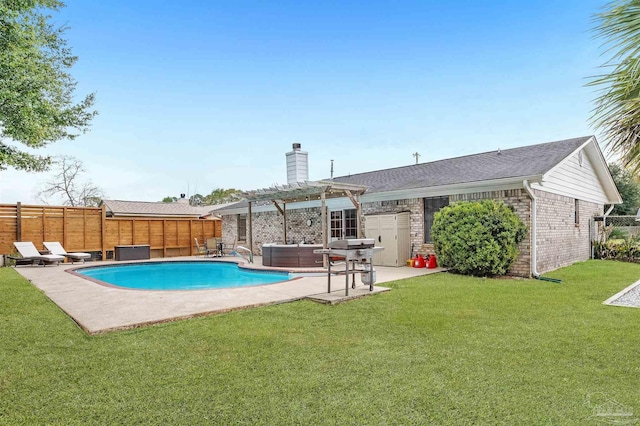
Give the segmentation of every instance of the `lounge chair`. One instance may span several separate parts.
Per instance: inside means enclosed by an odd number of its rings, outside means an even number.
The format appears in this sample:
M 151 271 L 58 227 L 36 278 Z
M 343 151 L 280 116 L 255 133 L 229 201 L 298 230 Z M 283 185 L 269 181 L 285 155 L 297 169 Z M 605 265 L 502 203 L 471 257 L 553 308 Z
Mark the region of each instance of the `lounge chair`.
M 51 254 L 40 254 L 40 253 L 32 242 L 14 242 L 14 245 L 22 257 L 23 260 L 30 260 L 33 266 L 42 262 L 45 267 L 47 263 L 54 263 L 58 265 L 60 261 L 64 260 L 63 256 Z
M 81 261 L 83 264 L 86 259 L 91 259 L 91 254 L 82 252 L 74 252 L 70 253 L 66 252 L 62 245 L 58 242 L 43 242 L 43 245 L 49 250 L 51 254 L 63 256 L 70 260 L 72 264 L 76 261 Z

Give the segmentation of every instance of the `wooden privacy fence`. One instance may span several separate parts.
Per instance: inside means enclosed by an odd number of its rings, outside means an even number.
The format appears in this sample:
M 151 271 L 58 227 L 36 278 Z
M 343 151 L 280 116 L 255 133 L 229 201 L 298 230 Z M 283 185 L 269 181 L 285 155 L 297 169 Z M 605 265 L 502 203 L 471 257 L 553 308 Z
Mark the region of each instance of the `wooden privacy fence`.
M 68 252 L 80 251 L 85 252 L 100 252 L 102 259 L 110 258 L 116 245 L 149 244 L 152 257 L 186 256 L 195 254 L 194 237 L 204 244 L 207 238 L 222 236 L 221 221 L 215 220 L 160 218 L 107 218 L 105 208 L 22 205 L 18 204 L 0 204 L 0 254 L 9 254 L 15 252 L 13 241 L 32 241 L 38 249 L 44 249 L 42 241 L 59 241 Z

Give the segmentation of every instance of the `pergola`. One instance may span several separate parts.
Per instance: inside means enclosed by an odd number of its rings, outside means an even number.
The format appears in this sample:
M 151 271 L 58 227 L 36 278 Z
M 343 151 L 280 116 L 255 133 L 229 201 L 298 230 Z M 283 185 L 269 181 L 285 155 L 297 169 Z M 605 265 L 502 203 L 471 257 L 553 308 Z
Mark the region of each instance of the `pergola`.
M 330 181 L 305 181 L 244 192 L 241 194 L 248 202 L 248 245 L 252 250 L 253 244 L 252 213 L 252 203 L 259 201 L 271 201 L 283 217 L 283 233 L 284 241 L 287 242 L 287 212 L 286 207 L 287 203 L 291 203 L 315 200 L 321 200 L 321 219 L 323 248 L 328 248 L 326 199 L 348 197 L 356 209 L 357 213 L 357 237 L 361 238 L 363 234 L 362 230 L 360 197 L 366 190 L 365 186 L 347 184 Z

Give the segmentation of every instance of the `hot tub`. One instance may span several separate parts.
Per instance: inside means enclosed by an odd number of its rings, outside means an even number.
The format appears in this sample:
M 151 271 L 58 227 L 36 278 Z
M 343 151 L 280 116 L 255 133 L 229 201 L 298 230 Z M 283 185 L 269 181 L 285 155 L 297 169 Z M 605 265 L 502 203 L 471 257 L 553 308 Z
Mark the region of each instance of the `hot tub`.
M 280 267 L 322 267 L 322 254 L 314 254 L 312 251 L 323 248 L 321 244 L 273 244 L 269 243 L 262 245 L 262 262 L 263 266 Z

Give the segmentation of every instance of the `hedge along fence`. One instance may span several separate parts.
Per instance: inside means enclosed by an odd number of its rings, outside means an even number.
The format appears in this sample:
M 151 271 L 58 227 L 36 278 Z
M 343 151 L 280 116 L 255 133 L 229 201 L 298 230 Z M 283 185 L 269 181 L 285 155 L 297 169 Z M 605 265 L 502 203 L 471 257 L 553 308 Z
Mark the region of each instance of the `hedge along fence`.
M 13 241 L 32 241 L 38 249 L 44 249 L 43 241 L 59 241 L 67 251 L 100 252 L 103 260 L 107 258 L 107 252 L 113 252 L 115 245 L 149 244 L 152 257 L 184 256 L 195 254 L 194 237 L 203 243 L 207 238 L 221 237 L 222 231 L 221 220 L 158 218 L 107 218 L 105 208 L 22 205 L 18 204 L 0 204 L 0 254 L 8 254 L 15 251 Z
M 598 259 L 613 260 L 640 263 L 640 222 L 637 216 L 606 216 L 604 225 L 601 229 L 597 240 L 593 241 L 594 257 Z

